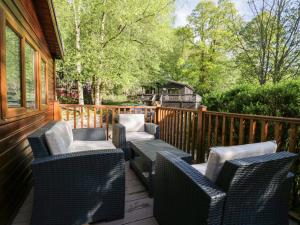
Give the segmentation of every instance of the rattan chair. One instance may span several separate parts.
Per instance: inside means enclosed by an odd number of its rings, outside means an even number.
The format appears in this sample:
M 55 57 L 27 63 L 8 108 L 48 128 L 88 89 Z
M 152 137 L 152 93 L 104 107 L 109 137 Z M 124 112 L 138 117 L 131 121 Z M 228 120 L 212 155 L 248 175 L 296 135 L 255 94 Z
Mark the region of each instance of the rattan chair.
M 125 167 L 124 154 L 121 149 L 99 150 L 87 151 L 56 155 L 51 155 L 45 139 L 45 132 L 54 126 L 55 122 L 51 122 L 28 137 L 34 156 L 34 160 L 32 164 L 34 187 L 34 198 L 33 211 L 31 225 L 79 225 L 104 220 L 108 221 L 124 217 L 125 186 Z M 73 131 L 74 140 L 88 140 L 92 141 L 99 140 L 105 140 L 105 131 L 102 129 L 79 129 Z
M 181 225 L 185 224 L 190 225 L 288 225 L 288 199 L 292 184 L 293 175 L 288 171 L 297 155 L 287 152 L 283 152 L 241 159 L 226 161 L 215 183 L 210 180 L 190 165 L 168 152 L 161 152 L 157 154 L 154 189 L 154 215 L 160 225 Z
M 130 149 L 131 149 L 130 144 L 131 141 L 140 140 L 145 140 L 158 139 L 160 134 L 159 125 L 152 123 L 144 123 L 144 114 L 120 114 L 117 119 L 117 123 L 113 126 L 113 136 L 112 141 L 114 145 L 118 148 L 120 148 L 124 151 L 126 160 L 130 159 L 131 154 Z

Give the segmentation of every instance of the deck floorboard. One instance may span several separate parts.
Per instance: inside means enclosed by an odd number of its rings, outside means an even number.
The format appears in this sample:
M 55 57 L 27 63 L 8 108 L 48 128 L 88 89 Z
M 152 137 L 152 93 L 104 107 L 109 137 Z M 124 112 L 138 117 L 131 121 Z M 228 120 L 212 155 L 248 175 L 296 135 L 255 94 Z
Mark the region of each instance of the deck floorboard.
M 138 179 L 132 170 L 129 169 L 128 162 L 126 165 L 126 185 L 125 208 L 125 215 L 124 219 L 109 222 L 95 223 L 92 225 L 158 225 L 158 224 L 153 216 L 153 199 L 148 197 L 149 196 L 145 188 Z M 30 220 L 32 208 L 33 200 L 33 191 L 31 191 L 28 197 L 19 211 L 12 225 L 30 225 Z M 298 224 L 291 221 L 290 225 L 295 225 Z

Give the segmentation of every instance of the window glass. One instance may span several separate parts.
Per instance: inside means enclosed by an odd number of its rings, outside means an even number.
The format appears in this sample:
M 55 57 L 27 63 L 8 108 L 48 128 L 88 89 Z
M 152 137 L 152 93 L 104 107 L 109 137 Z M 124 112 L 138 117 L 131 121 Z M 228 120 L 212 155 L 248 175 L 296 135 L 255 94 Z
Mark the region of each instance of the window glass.
M 25 51 L 25 64 L 26 84 L 26 107 L 29 108 L 36 108 L 36 88 L 35 69 L 35 50 L 27 43 L 26 42 Z
M 46 100 L 47 95 L 46 90 L 46 64 L 43 60 L 41 66 L 41 103 L 43 104 L 47 104 L 47 98 Z
M 7 104 L 9 108 L 17 107 L 21 107 L 22 105 L 22 94 L 21 85 L 22 81 L 21 76 L 21 48 L 20 39 L 18 35 L 9 27 L 6 27 L 6 74 L 7 96 Z

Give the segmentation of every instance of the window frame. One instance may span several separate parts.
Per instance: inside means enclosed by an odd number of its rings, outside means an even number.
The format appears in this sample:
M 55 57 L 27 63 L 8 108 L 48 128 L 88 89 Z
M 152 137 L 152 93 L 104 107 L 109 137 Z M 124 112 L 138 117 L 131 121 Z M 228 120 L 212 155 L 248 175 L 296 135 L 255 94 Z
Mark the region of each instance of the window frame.
M 40 49 L 33 38 L 28 33 L 17 20 L 15 17 L 9 14 L 0 7 L 0 46 L 2 46 L 0 49 L 0 94 L 1 92 L 0 101 L 0 109 L 1 119 L 5 120 L 10 119 L 17 117 L 30 115 L 35 114 L 43 110 L 44 111 L 48 106 L 49 101 L 48 100 L 48 62 L 47 58 L 42 54 Z M 8 107 L 7 97 L 6 62 L 6 32 L 7 26 L 11 29 L 16 33 L 20 39 L 21 69 L 21 107 Z M 35 52 L 34 68 L 35 72 L 34 76 L 35 82 L 35 108 L 26 108 L 26 74 L 25 49 L 27 43 Z M 45 63 L 46 67 L 45 84 L 46 82 L 46 104 L 42 104 L 41 99 L 41 79 L 40 79 L 42 75 L 40 70 L 42 61 Z
M 24 70 L 22 75 L 25 82 L 24 90 L 23 92 L 25 100 L 24 103 L 24 107 L 26 108 L 26 112 L 30 112 L 39 110 L 40 109 L 39 98 L 39 75 L 39 62 L 38 51 L 36 47 L 35 48 L 31 41 L 31 40 L 28 39 L 26 35 L 23 48 L 24 54 Z M 26 96 L 27 92 L 26 87 L 26 54 L 26 45 L 27 45 L 33 49 L 34 53 L 34 73 L 35 91 L 35 108 L 27 108 L 27 101 Z
M 39 76 L 40 94 L 40 99 L 39 103 L 40 105 L 40 109 L 44 109 L 48 107 L 48 75 L 48 64 L 46 58 L 40 52 L 40 56 L 39 58 L 40 60 L 38 64 L 39 66 Z M 46 102 L 44 105 L 42 102 L 42 81 L 41 77 L 44 75 L 45 75 L 45 97 Z M 42 65 L 43 62 L 45 65 L 45 74 L 43 74 L 42 73 L 41 69 Z

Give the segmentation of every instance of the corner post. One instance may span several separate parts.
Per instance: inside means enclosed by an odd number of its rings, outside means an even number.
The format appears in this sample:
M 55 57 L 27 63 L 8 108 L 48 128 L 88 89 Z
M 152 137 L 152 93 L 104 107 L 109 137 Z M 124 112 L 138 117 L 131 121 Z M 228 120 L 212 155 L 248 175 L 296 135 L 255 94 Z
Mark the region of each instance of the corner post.
M 56 121 L 58 121 L 62 120 L 62 111 L 60 105 L 58 101 L 54 101 L 53 105 L 54 109 L 54 118 L 52 118 Z
M 204 112 L 208 111 L 207 110 L 207 107 L 201 105 L 198 110 L 198 120 L 197 125 L 198 123 L 197 132 L 198 139 L 197 148 L 197 157 L 196 161 L 199 162 L 204 162 L 205 160 L 205 155 L 204 142 L 204 138 L 203 125 L 203 121 L 205 118 Z
M 155 112 L 155 123 L 159 125 L 161 119 L 160 116 L 160 108 L 161 107 L 157 106 Z

